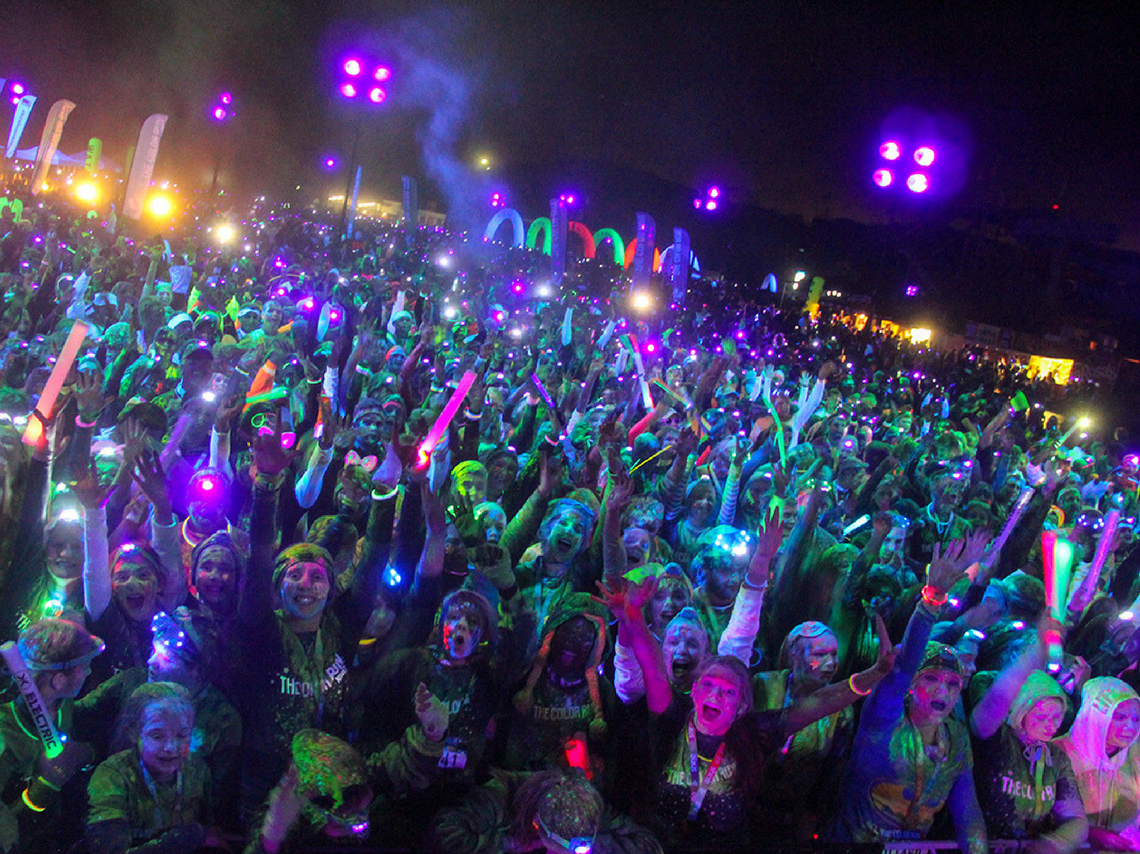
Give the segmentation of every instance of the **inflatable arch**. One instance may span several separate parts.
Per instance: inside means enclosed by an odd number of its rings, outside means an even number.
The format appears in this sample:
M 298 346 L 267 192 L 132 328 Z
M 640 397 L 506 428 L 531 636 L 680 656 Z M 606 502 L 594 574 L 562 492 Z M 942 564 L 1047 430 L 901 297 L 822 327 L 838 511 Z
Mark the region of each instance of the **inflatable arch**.
M 623 267 L 628 268 L 632 265 L 636 250 L 637 242 L 637 238 L 634 238 L 625 248 L 624 263 Z M 653 259 L 652 272 L 656 273 L 660 271 L 661 267 L 662 257 L 660 250 L 655 248 Z
M 552 228 L 550 219 L 547 217 L 539 217 L 532 222 L 527 232 L 525 240 L 525 246 L 532 249 L 537 248 L 538 236 L 541 232 L 544 235 L 541 250 L 545 255 L 551 255 Z
M 624 267 L 625 251 L 624 242 L 620 236 L 614 229 L 608 228 L 601 228 L 593 234 L 593 239 L 595 246 L 595 250 L 600 247 L 604 240 L 609 239 L 613 248 L 614 256 L 614 264 L 619 267 Z
M 699 261 L 695 253 L 690 248 L 689 255 L 689 263 L 691 270 L 691 278 L 696 279 L 700 279 L 700 266 Z M 667 269 L 673 251 L 675 251 L 675 244 L 671 244 L 661 253 L 660 260 L 660 269 Z
M 485 241 L 491 241 L 503 222 L 509 220 L 512 226 L 513 232 L 512 246 L 516 248 L 523 248 L 525 239 L 525 231 L 522 219 L 518 212 L 513 209 L 505 208 L 495 214 L 487 225 L 484 236 Z
M 571 221 L 568 224 L 569 231 L 578 235 L 582 239 L 584 246 L 584 257 L 587 259 L 594 259 L 596 252 L 595 240 L 589 229 L 582 222 Z

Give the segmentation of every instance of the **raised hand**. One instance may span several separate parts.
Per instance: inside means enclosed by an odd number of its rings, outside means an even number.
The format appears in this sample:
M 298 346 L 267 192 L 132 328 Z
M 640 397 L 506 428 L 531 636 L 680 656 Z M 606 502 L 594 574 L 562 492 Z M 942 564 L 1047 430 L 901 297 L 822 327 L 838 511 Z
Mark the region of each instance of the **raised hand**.
M 75 395 L 79 409 L 79 420 L 85 423 L 95 422 L 108 400 L 103 396 L 101 375 L 97 372 L 87 373 L 77 373 Z
M 300 453 L 295 442 L 288 447 L 284 447 L 283 434 L 284 420 L 282 411 L 279 406 L 273 430 L 263 426 L 252 439 L 251 448 L 254 464 L 258 474 L 274 479 L 288 469 Z
M 428 739 L 436 742 L 441 741 L 446 733 L 449 723 L 449 713 L 447 705 L 432 694 L 422 681 L 417 687 L 415 698 L 415 709 L 416 715 Z
M 941 544 L 935 543 L 932 559 L 928 569 L 927 584 L 936 590 L 944 593 L 950 590 L 953 586 L 963 575 L 967 564 L 962 561 L 966 546 L 965 540 L 957 539 L 948 544 L 943 551 Z
M 104 487 L 100 484 L 97 473 L 92 465 L 79 477 L 71 489 L 86 510 L 97 510 L 105 505 L 110 492 L 110 487 Z
M 141 453 L 135 464 L 135 468 L 131 472 L 131 476 L 149 500 L 154 508 L 156 517 L 168 516 L 171 512 L 171 504 L 167 491 L 165 480 L 165 473 L 158 455 L 152 451 L 148 450 Z
M 398 486 L 403 473 L 403 465 L 397 453 L 393 444 L 389 442 L 384 444 L 385 453 L 383 459 L 373 474 L 372 480 L 374 488 L 379 491 L 390 492 Z
M 658 578 L 650 577 L 639 583 L 632 582 L 626 579 L 622 579 L 609 585 L 601 581 L 595 583 L 600 595 L 591 597 L 594 601 L 607 607 L 619 621 L 627 622 L 633 620 L 644 619 L 642 609 L 645 603 L 652 597 L 658 586 Z

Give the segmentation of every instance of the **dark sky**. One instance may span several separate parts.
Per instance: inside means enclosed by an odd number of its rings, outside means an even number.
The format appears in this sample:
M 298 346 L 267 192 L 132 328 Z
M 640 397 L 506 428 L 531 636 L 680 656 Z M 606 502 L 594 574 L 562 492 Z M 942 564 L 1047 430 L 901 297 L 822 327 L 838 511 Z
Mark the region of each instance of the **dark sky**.
M 366 189 L 394 197 L 404 172 L 424 178 L 421 199 L 441 196 L 454 208 L 481 200 L 484 187 L 466 169 L 483 150 L 504 168 L 574 156 L 634 167 L 695 187 L 715 180 L 735 199 L 802 214 L 879 218 L 885 210 L 869 189 L 867 164 L 883 119 L 896 107 L 909 106 L 956 118 L 972 137 L 972 156 L 959 203 L 1039 207 L 1058 203 L 1069 216 L 1120 223 L 1129 248 L 1140 248 L 1140 87 L 1135 4 L 770 2 L 724 3 L 522 2 L 491 0 L 467 4 L 317 0 L 117 0 L 9 0 L 0 32 L 0 75 L 23 80 L 40 98 L 22 145 L 33 145 L 51 101 L 66 96 L 77 103 L 64 134 L 64 151 L 83 149 L 89 136 L 102 136 L 109 156 L 121 161 L 143 118 L 152 111 L 170 114 L 156 175 L 208 183 L 218 146 L 226 151 L 224 181 L 242 189 L 326 191 L 342 185 L 316 168 L 322 153 L 347 154 L 355 121 L 360 121 Z M 333 70 L 348 49 L 360 49 L 395 68 L 389 101 L 379 110 L 354 110 L 336 98 Z M 239 116 L 224 130 L 210 124 L 206 111 L 223 88 L 234 92 Z

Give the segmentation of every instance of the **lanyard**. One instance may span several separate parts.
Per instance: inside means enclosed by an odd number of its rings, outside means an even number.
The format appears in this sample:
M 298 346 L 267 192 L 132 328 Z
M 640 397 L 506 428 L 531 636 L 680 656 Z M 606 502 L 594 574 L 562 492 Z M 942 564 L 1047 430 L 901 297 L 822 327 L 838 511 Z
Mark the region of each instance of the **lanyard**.
M 315 725 L 319 727 L 323 718 L 324 705 L 323 688 L 323 678 L 325 673 L 323 636 L 322 632 L 324 625 L 318 627 L 314 641 L 314 650 L 311 659 L 305 652 L 303 643 L 291 629 L 285 628 L 287 639 L 295 654 L 290 656 L 290 666 L 302 660 L 304 672 L 298 674 L 311 686 L 316 707 Z
M 719 746 L 702 780 L 699 773 L 699 765 L 700 759 L 697 745 L 695 724 L 691 716 L 688 723 L 688 736 L 690 759 L 690 786 L 691 790 L 690 801 L 689 821 L 695 821 L 700 811 L 703 801 L 714 778 L 723 760 L 725 749 L 725 745 L 723 741 Z

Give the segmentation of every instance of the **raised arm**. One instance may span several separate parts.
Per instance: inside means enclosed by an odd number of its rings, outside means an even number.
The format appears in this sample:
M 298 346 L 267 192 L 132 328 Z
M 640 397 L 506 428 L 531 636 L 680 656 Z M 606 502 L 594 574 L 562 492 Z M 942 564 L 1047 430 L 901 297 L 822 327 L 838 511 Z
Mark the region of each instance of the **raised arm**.
M 1046 615 L 1041 618 L 1038 625 L 1037 642 L 1023 653 L 1018 659 L 1003 669 L 984 696 L 975 707 L 970 718 L 971 732 L 980 738 L 987 739 L 994 735 L 1006 719 L 1021 688 L 1032 672 L 1046 666 L 1047 650 L 1044 641 L 1047 629 L 1055 629 L 1059 634 L 1062 629 L 1059 623 Z
M 624 581 L 618 586 L 608 586 L 600 582 L 597 585 L 601 595 L 597 600 L 605 604 L 619 621 L 618 638 L 622 645 L 632 649 L 643 675 L 649 712 L 656 714 L 664 713 L 672 701 L 672 690 L 660 647 L 650 632 L 644 618 L 643 609 L 645 601 L 652 597 L 657 585 L 657 579 L 648 579 L 640 584 L 633 584 Z

